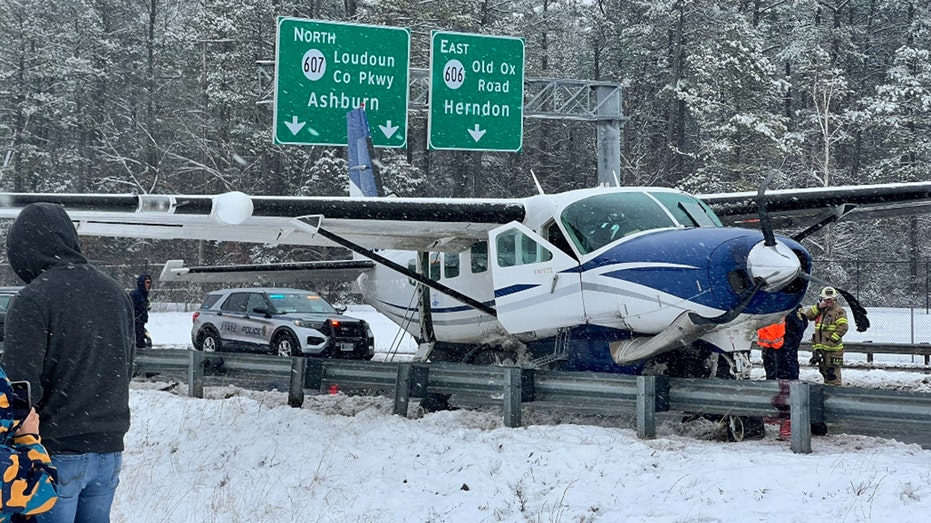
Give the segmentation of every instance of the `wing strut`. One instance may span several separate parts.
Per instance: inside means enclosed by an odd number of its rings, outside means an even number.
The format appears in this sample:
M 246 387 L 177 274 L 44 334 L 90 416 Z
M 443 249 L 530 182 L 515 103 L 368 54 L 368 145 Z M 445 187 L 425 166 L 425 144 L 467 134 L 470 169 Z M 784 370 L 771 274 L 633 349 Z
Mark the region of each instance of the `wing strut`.
M 843 204 L 834 207 L 826 213 L 816 222 L 800 232 L 792 235 L 792 239 L 796 241 L 800 241 L 805 238 L 818 231 L 826 226 L 839 220 L 856 208 L 856 205 L 850 204 Z
M 317 228 L 316 232 L 325 238 L 363 256 L 392 269 L 432 289 L 436 290 L 478 310 L 494 317 L 498 316 L 495 309 L 445 285 L 441 284 L 384 257 L 371 250 L 340 237 L 322 228 Z

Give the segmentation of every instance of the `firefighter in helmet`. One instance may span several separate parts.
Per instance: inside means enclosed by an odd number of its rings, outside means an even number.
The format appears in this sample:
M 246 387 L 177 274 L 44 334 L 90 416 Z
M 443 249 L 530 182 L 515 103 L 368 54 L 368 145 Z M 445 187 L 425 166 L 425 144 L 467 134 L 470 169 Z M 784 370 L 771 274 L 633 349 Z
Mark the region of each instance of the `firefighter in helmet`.
M 817 365 L 826 385 L 842 385 L 841 370 L 843 363 L 844 347 L 842 338 L 847 332 L 849 328 L 846 310 L 838 304 L 838 291 L 832 287 L 824 287 L 820 293 L 821 302 L 806 309 L 801 309 L 798 314 L 814 321 L 814 331 L 812 337 L 812 349 L 813 355 L 809 363 Z

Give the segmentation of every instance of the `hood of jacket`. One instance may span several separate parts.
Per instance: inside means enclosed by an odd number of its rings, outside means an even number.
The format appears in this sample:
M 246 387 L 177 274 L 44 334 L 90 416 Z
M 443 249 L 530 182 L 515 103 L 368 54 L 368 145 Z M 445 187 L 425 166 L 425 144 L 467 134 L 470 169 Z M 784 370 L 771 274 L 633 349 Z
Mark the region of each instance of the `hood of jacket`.
M 147 296 L 149 291 L 145 287 L 145 280 L 147 279 L 151 280 L 150 274 L 140 274 L 137 278 L 137 289 L 143 296 Z
M 8 231 L 7 240 L 7 256 L 10 264 L 16 274 L 28 284 L 52 266 L 66 264 L 78 264 L 87 262 L 81 251 L 81 246 L 76 229 L 62 206 L 49 203 L 36 203 L 25 206 Z

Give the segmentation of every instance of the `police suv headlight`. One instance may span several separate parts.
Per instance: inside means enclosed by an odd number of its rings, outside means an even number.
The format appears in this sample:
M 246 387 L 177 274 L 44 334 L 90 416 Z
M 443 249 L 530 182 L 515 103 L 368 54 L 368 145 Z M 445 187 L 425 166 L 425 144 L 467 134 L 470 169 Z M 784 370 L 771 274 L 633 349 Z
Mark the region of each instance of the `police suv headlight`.
M 319 330 L 325 326 L 325 322 L 317 321 L 297 320 L 293 320 L 293 324 L 298 327 Z

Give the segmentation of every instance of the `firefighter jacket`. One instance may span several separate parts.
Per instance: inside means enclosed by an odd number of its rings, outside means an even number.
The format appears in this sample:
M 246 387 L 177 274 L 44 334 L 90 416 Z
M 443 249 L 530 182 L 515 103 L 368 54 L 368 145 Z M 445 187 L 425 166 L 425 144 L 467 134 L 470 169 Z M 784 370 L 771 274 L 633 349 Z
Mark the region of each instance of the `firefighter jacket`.
M 762 328 L 758 330 L 758 342 L 759 347 L 777 349 L 783 347 L 786 328 L 785 320 L 784 319 L 779 322 Z
M 844 349 L 842 338 L 847 332 L 849 327 L 846 311 L 835 302 L 822 310 L 817 304 L 803 310 L 803 314 L 810 320 L 814 320 L 814 331 L 812 337 L 812 350 L 840 351 Z

